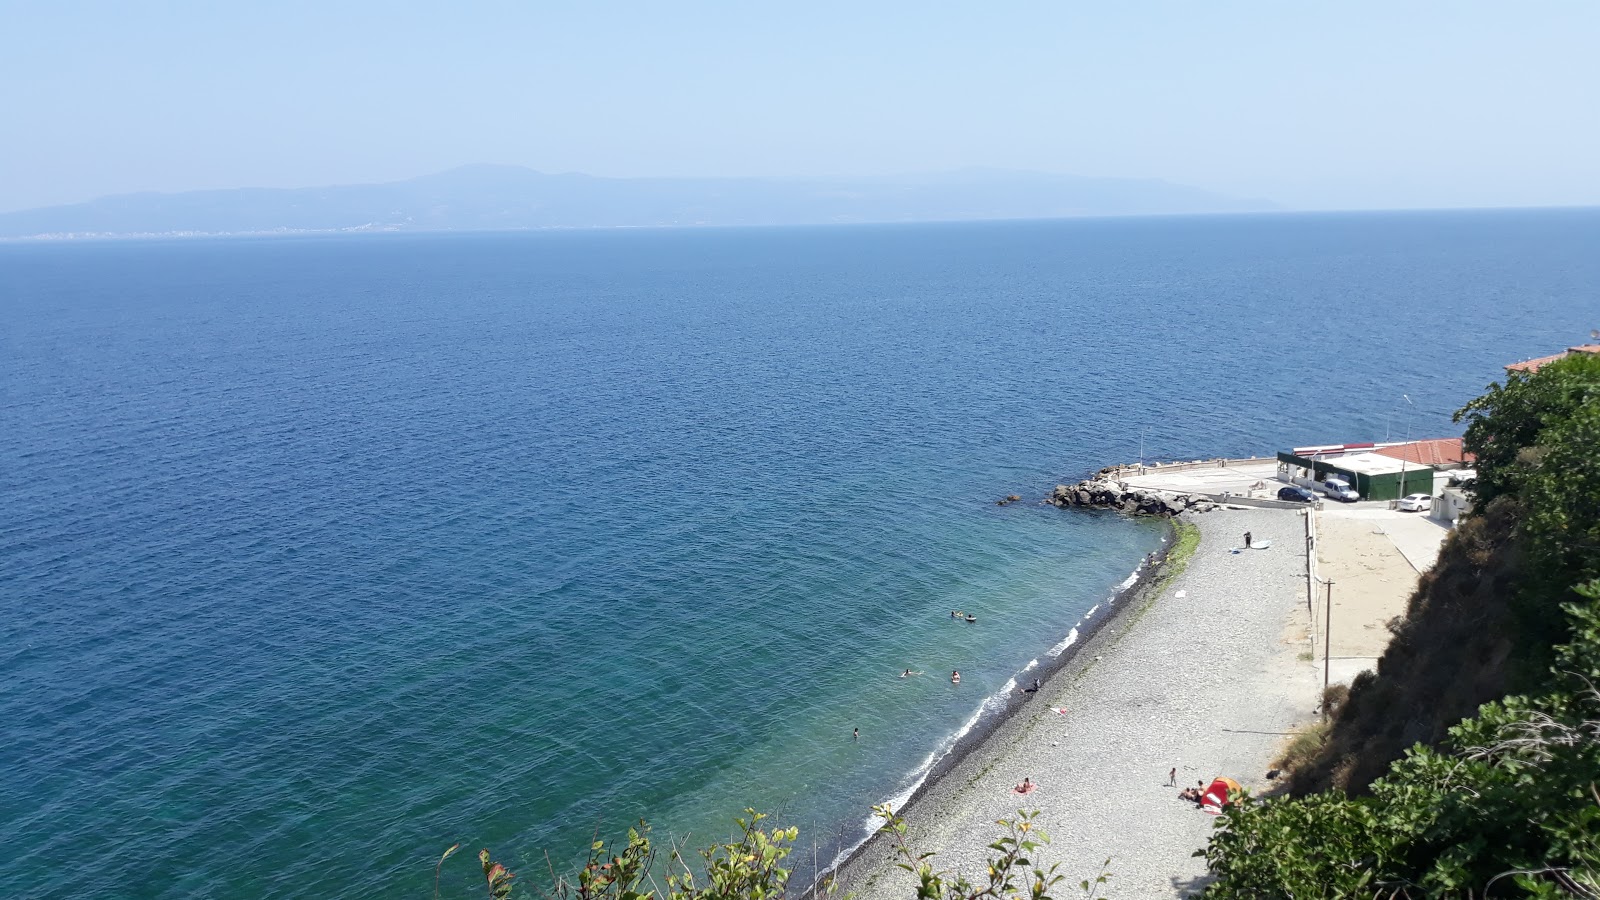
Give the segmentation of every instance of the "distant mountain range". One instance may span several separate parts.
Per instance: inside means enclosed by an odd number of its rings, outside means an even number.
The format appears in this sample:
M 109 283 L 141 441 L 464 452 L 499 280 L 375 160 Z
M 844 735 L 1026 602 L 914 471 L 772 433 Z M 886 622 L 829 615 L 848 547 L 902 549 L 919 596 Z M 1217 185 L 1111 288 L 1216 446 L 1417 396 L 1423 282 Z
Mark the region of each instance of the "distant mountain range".
M 77 204 L 0 213 L 0 238 L 365 231 L 455 231 L 590 227 L 717 226 L 975 220 L 1269 211 L 1277 207 L 1265 201 L 1230 197 L 1159 180 L 1082 177 L 1019 171 L 974 169 L 915 176 L 752 178 L 608 178 L 577 174 L 547 174 L 518 166 L 474 165 L 398 182 L 296 189 L 241 189 L 117 195 Z

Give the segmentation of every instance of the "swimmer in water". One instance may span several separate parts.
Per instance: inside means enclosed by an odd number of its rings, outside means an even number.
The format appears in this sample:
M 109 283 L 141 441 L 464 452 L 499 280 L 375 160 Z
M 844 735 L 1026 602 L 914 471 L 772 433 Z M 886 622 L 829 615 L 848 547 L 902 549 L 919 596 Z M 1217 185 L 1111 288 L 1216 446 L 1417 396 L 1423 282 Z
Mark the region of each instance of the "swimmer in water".
M 915 671 L 908 669 L 902 673 L 899 677 L 903 678 L 910 677 L 922 674 L 924 674 L 920 671 Z
M 961 680 L 961 675 L 960 677 L 959 671 L 952 671 L 951 682 L 954 684 L 959 684 Z

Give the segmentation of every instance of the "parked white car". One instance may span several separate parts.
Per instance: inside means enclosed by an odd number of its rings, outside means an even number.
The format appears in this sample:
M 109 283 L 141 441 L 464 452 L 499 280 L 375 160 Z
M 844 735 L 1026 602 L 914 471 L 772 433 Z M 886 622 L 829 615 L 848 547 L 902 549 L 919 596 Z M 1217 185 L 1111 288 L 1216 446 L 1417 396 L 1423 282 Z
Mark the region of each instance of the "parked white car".
M 1432 497 L 1428 494 L 1419 493 L 1406 496 L 1397 502 L 1397 508 L 1401 511 L 1427 511 L 1431 509 Z

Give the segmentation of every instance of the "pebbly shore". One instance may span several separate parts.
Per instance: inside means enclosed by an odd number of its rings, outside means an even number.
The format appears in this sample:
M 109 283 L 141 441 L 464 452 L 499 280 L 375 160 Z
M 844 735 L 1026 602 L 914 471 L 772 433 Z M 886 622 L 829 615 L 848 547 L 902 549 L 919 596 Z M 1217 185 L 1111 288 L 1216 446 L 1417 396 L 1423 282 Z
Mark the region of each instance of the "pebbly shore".
M 1311 720 L 1320 684 L 1312 665 L 1301 660 L 1308 621 L 1305 609 L 1305 518 L 1296 510 L 1221 508 L 1193 520 L 1202 533 L 1199 545 L 1185 570 L 1162 587 L 1159 577 L 1125 603 L 1048 681 L 1032 701 L 1018 707 L 978 745 L 924 788 L 904 811 L 909 841 L 918 852 L 934 851 L 936 868 L 981 880 L 999 818 L 1015 818 L 1020 808 L 1034 810 L 1053 842 L 1040 857 L 1046 864 L 1061 863 L 1070 883 L 1097 876 L 1109 857 L 1111 895 L 1136 898 L 1185 896 L 1203 885 L 1205 862 L 1192 854 L 1204 846 L 1214 819 L 1176 797 L 1179 788 L 1226 774 L 1258 794 L 1271 786 L 1264 775 L 1294 726 Z M 838 870 L 838 895 L 887 900 L 916 896 L 914 876 L 896 868 L 887 841 L 880 836 L 864 845 Z M 1247 530 L 1272 548 L 1233 552 Z M 1025 798 L 1010 790 L 1026 776 L 1039 786 Z M 1178 768 L 1177 789 L 1166 784 L 1172 767 Z

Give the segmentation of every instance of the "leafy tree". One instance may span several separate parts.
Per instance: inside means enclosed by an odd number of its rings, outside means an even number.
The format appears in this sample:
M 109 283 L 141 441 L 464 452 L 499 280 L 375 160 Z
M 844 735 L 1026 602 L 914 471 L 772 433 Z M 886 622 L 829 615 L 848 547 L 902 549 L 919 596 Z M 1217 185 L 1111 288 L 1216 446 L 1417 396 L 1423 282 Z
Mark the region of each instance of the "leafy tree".
M 1492 503 L 1513 504 L 1518 523 L 1513 533 L 1528 562 L 1524 584 L 1507 599 L 1520 627 L 1519 643 L 1525 650 L 1521 665 L 1540 671 L 1549 664 L 1549 649 L 1567 640 L 1568 624 L 1560 605 L 1573 599 L 1568 587 L 1600 575 L 1600 355 L 1576 354 L 1547 365 L 1533 373 L 1511 373 L 1505 386 L 1491 385 L 1489 391 L 1458 411 L 1455 419 L 1468 421 L 1463 446 L 1478 455 L 1476 500 L 1481 509 Z
M 1600 392 L 1592 401 L 1571 411 L 1568 417 L 1541 432 L 1537 460 L 1528 464 L 1523 480 L 1525 515 L 1520 527 L 1538 589 L 1554 593 L 1568 585 L 1600 577 Z
M 1467 423 L 1463 438 L 1463 448 L 1475 455 L 1478 476 L 1475 491 L 1478 504 L 1483 507 L 1503 495 L 1517 495 L 1529 459 L 1536 458 L 1544 429 L 1567 419 L 1575 410 L 1600 402 L 1600 355 L 1575 354 L 1547 365 L 1533 373 L 1509 372 L 1504 386 L 1493 382 L 1485 394 L 1468 403 L 1454 414 L 1454 421 Z

